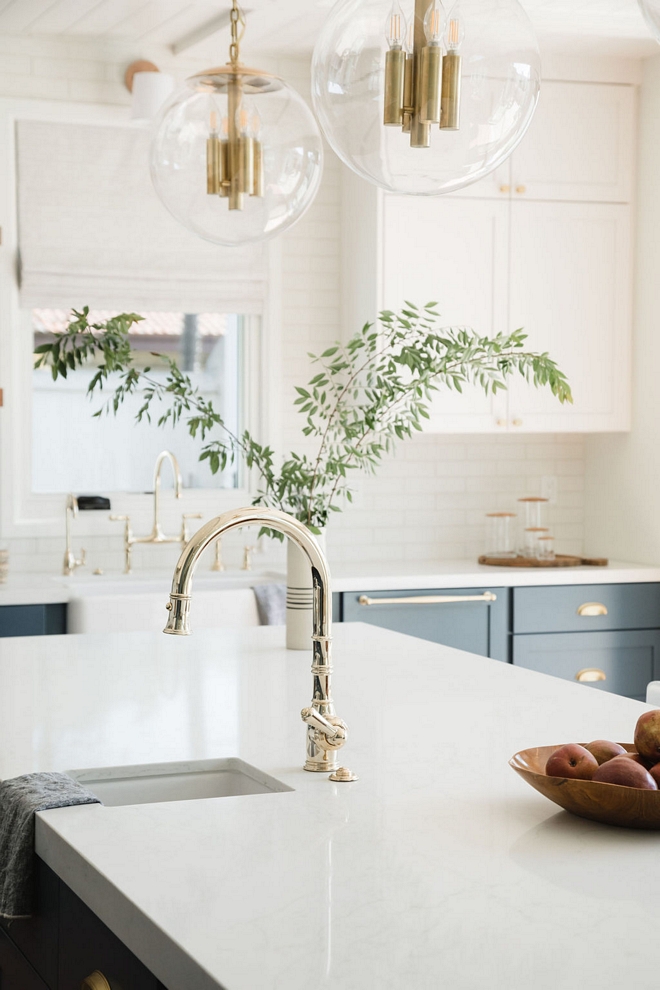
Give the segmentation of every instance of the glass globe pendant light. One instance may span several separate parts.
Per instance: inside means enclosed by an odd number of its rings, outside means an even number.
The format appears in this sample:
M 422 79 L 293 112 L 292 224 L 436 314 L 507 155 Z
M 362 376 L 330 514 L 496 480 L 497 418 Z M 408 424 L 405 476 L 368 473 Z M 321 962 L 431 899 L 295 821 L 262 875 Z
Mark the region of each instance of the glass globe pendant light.
M 474 182 L 493 171 L 509 156 L 526 132 L 536 108 L 540 87 L 540 55 L 531 23 L 518 0 L 458 0 L 447 12 L 440 0 L 339 0 L 331 11 L 315 46 L 312 73 L 313 104 L 324 134 L 334 151 L 354 172 L 386 190 L 405 194 L 434 195 L 451 192 Z
M 151 176 L 158 195 L 175 218 L 199 236 L 214 243 L 231 246 L 266 240 L 287 230 L 305 213 L 316 195 L 322 174 L 323 156 L 322 138 L 312 113 L 300 96 L 279 77 L 241 65 L 239 48 L 245 20 L 236 0 L 232 0 L 230 62 L 191 77 L 163 108 L 157 120 L 151 150 Z
M 644 16 L 648 26 L 656 41 L 660 42 L 660 0 L 638 0 L 640 8 Z

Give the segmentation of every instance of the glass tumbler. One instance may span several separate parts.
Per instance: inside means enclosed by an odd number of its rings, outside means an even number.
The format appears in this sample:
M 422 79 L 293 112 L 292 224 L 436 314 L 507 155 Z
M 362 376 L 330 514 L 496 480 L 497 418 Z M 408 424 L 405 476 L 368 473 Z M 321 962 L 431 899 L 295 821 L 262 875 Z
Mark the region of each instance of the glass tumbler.
M 539 545 L 540 539 L 548 535 L 548 529 L 541 527 L 529 527 L 524 529 L 524 541 L 523 554 L 526 559 L 538 559 L 539 555 Z
M 556 558 L 554 543 L 554 537 L 551 535 L 542 535 L 538 537 L 537 546 L 537 553 L 539 561 L 553 562 Z
M 501 558 L 514 558 L 516 555 L 514 526 L 513 522 L 516 518 L 516 513 L 498 512 L 487 514 L 488 524 L 488 537 L 487 556 Z

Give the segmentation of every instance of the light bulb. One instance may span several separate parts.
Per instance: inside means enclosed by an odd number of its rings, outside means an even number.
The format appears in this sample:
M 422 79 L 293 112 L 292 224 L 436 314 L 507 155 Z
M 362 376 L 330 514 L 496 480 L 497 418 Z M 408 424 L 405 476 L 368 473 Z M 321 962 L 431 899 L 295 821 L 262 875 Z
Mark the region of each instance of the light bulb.
M 460 10 L 460 4 L 456 3 L 452 9 L 447 23 L 446 40 L 447 50 L 455 54 L 463 43 L 465 36 L 465 25 Z
M 387 19 L 385 31 L 388 44 L 392 50 L 401 49 L 403 44 L 406 33 L 406 18 L 402 11 L 399 0 L 394 0 L 390 13 Z
M 257 107 L 252 107 L 250 111 L 249 133 L 255 140 L 259 140 L 261 136 L 262 124 L 261 116 L 256 108 Z
M 218 116 L 217 111 L 211 111 L 210 116 L 210 131 L 212 135 L 217 135 L 218 129 Z
M 243 136 L 247 135 L 251 118 L 250 110 L 245 101 L 242 101 L 236 111 L 236 127 L 239 135 Z
M 427 11 L 424 20 L 424 29 L 428 44 L 432 46 L 438 46 L 442 41 L 445 29 L 445 12 L 442 3 L 438 0 L 433 0 Z

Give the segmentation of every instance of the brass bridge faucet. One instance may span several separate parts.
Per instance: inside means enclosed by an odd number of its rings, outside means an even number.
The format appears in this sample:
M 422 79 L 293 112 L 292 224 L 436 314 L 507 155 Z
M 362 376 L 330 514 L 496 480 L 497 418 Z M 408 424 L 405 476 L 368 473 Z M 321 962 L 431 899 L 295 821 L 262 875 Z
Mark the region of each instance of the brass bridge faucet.
M 187 519 L 199 519 L 203 516 L 198 513 L 187 513 L 182 515 L 182 526 L 179 534 L 174 536 L 167 536 L 162 529 L 159 518 L 161 475 L 163 465 L 167 459 L 171 463 L 174 479 L 175 497 L 179 500 L 182 496 L 183 483 L 178 462 L 174 454 L 168 451 L 164 451 L 159 454 L 155 464 L 154 477 L 154 513 L 152 530 L 147 536 L 135 536 L 131 528 L 130 517 L 126 515 L 110 515 L 110 521 L 124 521 L 124 549 L 125 561 L 124 574 L 130 574 L 132 570 L 132 549 L 135 544 L 158 544 L 187 543 L 189 538 Z
M 326 559 L 317 542 L 306 527 L 291 516 L 276 510 L 252 507 L 229 511 L 207 523 L 195 534 L 182 552 L 175 569 L 169 601 L 166 606 L 170 613 L 164 632 L 181 636 L 190 634 L 189 618 L 191 603 L 192 578 L 200 556 L 218 537 L 235 528 L 254 525 L 266 526 L 286 535 L 307 555 L 312 572 L 313 594 L 313 610 L 312 661 L 313 688 L 311 705 L 302 710 L 301 717 L 307 725 L 307 741 L 305 770 L 336 773 L 339 769 L 337 752 L 347 740 L 347 725 L 336 716 L 331 694 L 331 640 L 332 602 L 329 571 Z M 343 776 L 335 779 L 354 779 Z
M 78 503 L 76 497 L 69 493 L 66 502 L 65 514 L 66 524 L 66 546 L 62 572 L 64 576 L 70 576 L 77 568 L 85 565 L 86 561 L 86 553 L 85 549 L 81 549 L 81 558 L 77 559 L 72 549 L 71 534 L 71 521 L 76 518 L 78 513 Z

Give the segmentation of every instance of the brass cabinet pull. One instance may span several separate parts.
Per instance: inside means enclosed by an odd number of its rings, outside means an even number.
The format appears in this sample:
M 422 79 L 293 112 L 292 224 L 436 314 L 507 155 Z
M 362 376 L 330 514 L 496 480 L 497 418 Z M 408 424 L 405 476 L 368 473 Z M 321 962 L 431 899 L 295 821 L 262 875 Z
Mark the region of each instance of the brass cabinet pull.
M 577 614 L 584 617 L 603 616 L 608 615 L 608 609 L 604 604 L 596 602 L 588 602 L 580 605 L 577 610 Z
M 456 603 L 477 602 L 485 602 L 490 603 L 497 600 L 497 596 L 489 591 L 483 594 L 471 596 L 425 596 L 402 598 L 389 598 L 373 599 L 365 595 L 361 595 L 358 599 L 359 605 L 364 606 L 418 604 L 422 605 Z
M 510 185 L 506 184 L 502 184 L 501 186 L 500 184 L 500 192 L 504 194 L 508 194 L 510 191 Z
M 81 986 L 81 990 L 112 990 L 110 983 L 100 971 L 96 970 L 85 979 L 84 979 Z
M 496 421 L 496 425 L 499 427 L 504 427 L 507 425 L 506 420 L 502 418 L 498 418 Z
M 523 425 L 523 421 L 519 418 L 516 418 L 512 420 L 512 425 L 515 427 L 519 427 Z
M 576 681 L 583 683 L 592 683 L 606 681 L 606 676 L 605 672 L 597 668 L 585 668 L 577 672 L 575 676 Z
M 526 186 L 524 185 L 520 185 L 516 186 L 516 193 L 520 195 L 527 193 L 526 192 Z

